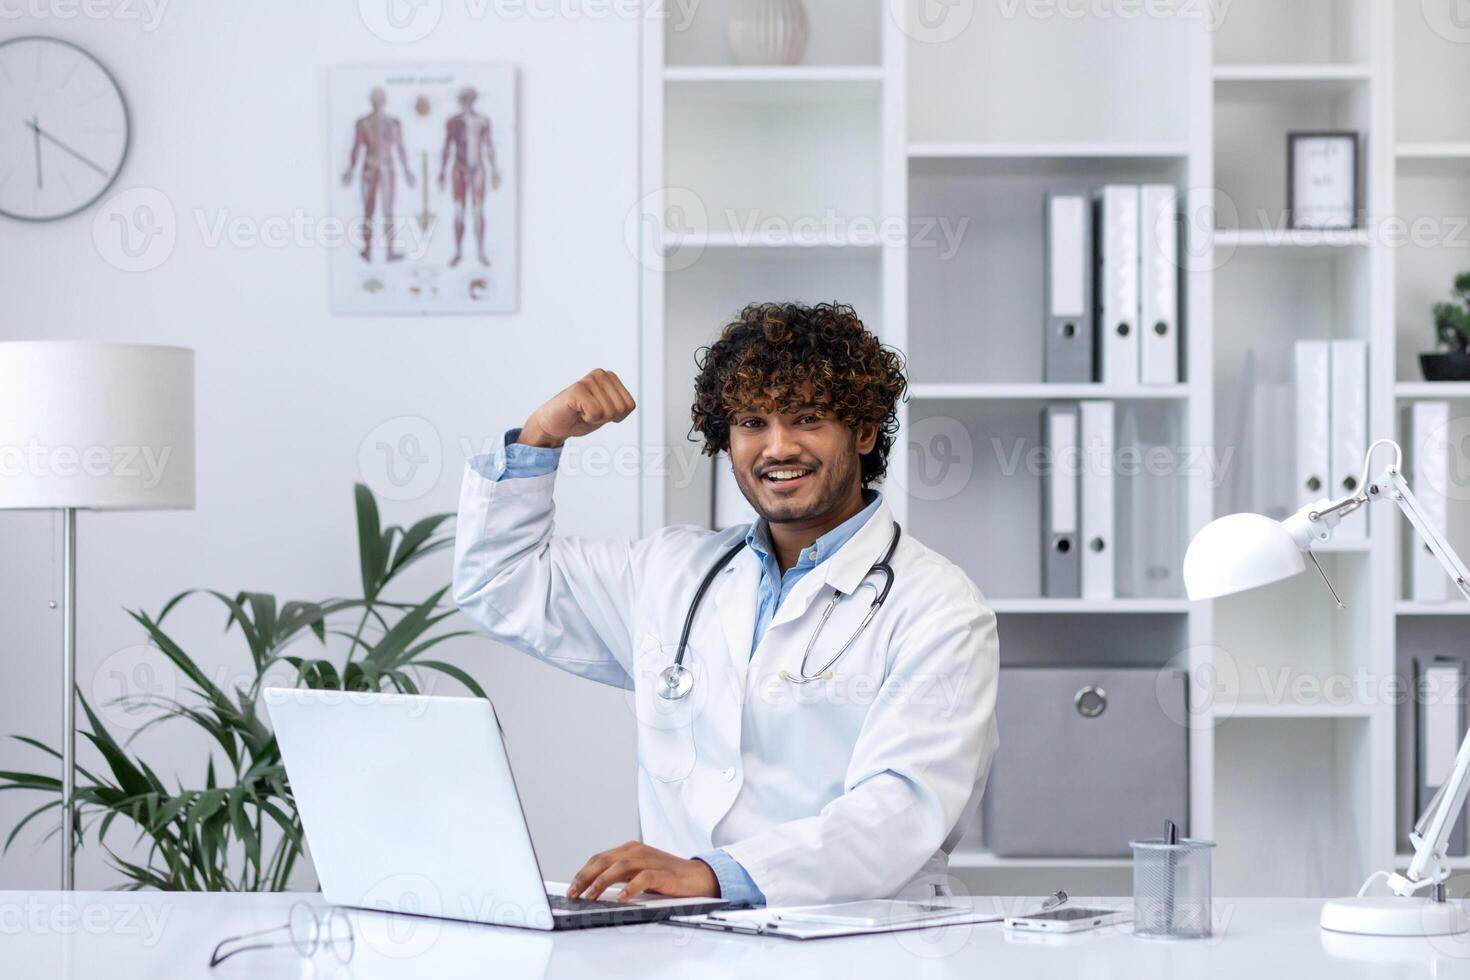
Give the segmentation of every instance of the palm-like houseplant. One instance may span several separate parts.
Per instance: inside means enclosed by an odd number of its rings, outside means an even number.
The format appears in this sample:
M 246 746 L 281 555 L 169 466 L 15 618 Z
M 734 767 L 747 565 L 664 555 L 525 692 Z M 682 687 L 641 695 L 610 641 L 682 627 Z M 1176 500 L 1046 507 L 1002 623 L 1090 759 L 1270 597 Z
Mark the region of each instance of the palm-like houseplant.
M 416 693 L 424 671 L 448 675 L 478 697 L 485 694 L 472 677 L 453 665 L 424 656 L 437 644 L 468 632 L 438 629 L 455 610 L 443 607 L 446 586 L 419 603 L 388 601 L 383 592 L 405 568 L 453 543 L 451 534 L 439 533 L 452 514 L 435 514 L 407 527 L 381 527 L 376 500 L 361 483 L 355 489 L 362 597 L 281 603 L 267 593 L 190 590 L 170 599 L 156 616 L 130 611 L 158 652 L 178 672 L 183 682 L 178 696 L 124 695 L 129 709 L 145 707 L 154 715 L 127 739 L 120 742 L 78 691 L 88 725 L 81 733 L 103 760 L 95 770 L 79 766 L 73 802 L 79 813 L 72 847 L 81 848 L 90 832 L 125 878 L 121 887 L 172 890 L 284 890 L 304 848 L 301 827 L 275 738 L 262 717 L 259 701 L 267 676 L 292 675 L 298 686 L 320 689 Z M 170 611 L 193 596 L 209 597 L 226 607 L 225 631 L 237 630 L 248 647 L 252 680 L 225 691 L 163 628 Z M 170 786 L 130 745 L 140 732 L 162 723 L 185 723 L 205 734 L 209 755 L 201 787 Z M 61 780 L 43 772 L 0 771 L 0 790 L 29 790 L 55 797 L 30 811 L 10 832 L 3 846 L 7 852 L 30 821 L 60 811 Z M 148 841 L 146 856 L 129 862 L 107 845 L 118 819 L 136 829 L 136 842 Z M 309 640 L 308 630 L 321 645 L 322 656 L 302 656 L 289 645 Z M 59 751 L 32 737 L 14 736 L 32 749 L 59 760 Z M 347 642 L 339 661 L 327 654 L 328 637 Z

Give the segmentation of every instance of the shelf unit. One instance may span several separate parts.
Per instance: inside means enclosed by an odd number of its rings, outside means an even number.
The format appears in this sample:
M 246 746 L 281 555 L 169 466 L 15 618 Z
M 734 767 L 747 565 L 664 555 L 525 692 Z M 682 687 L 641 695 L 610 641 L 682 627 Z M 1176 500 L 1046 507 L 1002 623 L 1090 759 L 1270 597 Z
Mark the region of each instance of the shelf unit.
M 1470 57 L 1428 27 L 1419 5 L 1376 0 L 1234 0 L 1220 25 L 1188 18 L 1012 18 L 983 3 L 960 35 L 937 42 L 898 23 L 887 0 L 806 0 L 814 28 L 808 64 L 791 68 L 734 67 L 722 44 L 723 6 L 702 7 L 682 34 L 652 19 L 644 29 L 644 225 L 659 230 L 643 244 L 642 439 L 680 460 L 643 480 L 643 528 L 709 520 L 710 466 L 684 441 L 693 350 L 749 298 L 843 299 L 907 358 L 911 387 L 885 493 L 899 521 L 963 566 L 991 600 L 1001 621 L 1003 663 L 1050 663 L 1083 646 L 1108 664 L 1187 667 L 1194 682 L 1223 677 L 1233 686 L 1189 728 L 1191 834 L 1217 840 L 1217 895 L 1346 894 L 1403 850 L 1396 750 L 1400 711 L 1372 694 L 1303 693 L 1296 682 L 1393 677 L 1406 650 L 1450 641 L 1466 610 L 1424 608 L 1401 598 L 1399 515 L 1374 507 L 1366 539 L 1334 541 L 1322 561 L 1350 607 L 1337 612 L 1316 576 L 1213 602 L 1191 604 L 1175 593 L 1100 601 L 1039 598 L 1037 477 L 1002 466 L 1013 448 L 1035 445 L 1039 409 L 1050 402 L 1110 398 L 1178 445 L 1244 452 L 1241 379 L 1248 369 L 1261 384 L 1284 384 L 1294 340 L 1352 337 L 1370 344 L 1370 434 L 1397 432 L 1399 411 L 1417 398 L 1450 397 L 1470 413 L 1470 386 L 1418 382 L 1414 353 L 1428 341 L 1427 304 L 1448 288 L 1453 248 L 1391 247 L 1378 232 L 1383 218 L 1429 215 L 1432 200 L 1470 208 L 1470 112 L 1444 94 L 1470 84 Z M 1115 180 L 1172 182 L 1183 189 L 1182 382 L 1156 388 L 1041 382 L 1039 196 L 1050 187 L 1088 187 Z M 1285 230 L 1286 132 L 1327 127 L 1362 131 L 1365 227 L 1345 233 Z M 987 852 L 976 827 L 951 862 L 975 892 L 1049 893 L 1062 878 L 1121 895 L 1129 889 L 1127 858 L 1003 858 Z M 1227 469 L 1180 477 L 1178 550 L 1209 518 L 1256 503 Z M 916 471 L 935 432 L 966 443 L 973 468 L 958 490 L 936 497 Z M 948 254 L 923 237 L 943 221 L 967 223 Z M 802 241 L 787 227 L 806 217 L 830 218 L 838 230 Z M 864 238 L 843 222 L 857 218 L 908 232 Z M 781 146 L 778 171 L 759 150 Z

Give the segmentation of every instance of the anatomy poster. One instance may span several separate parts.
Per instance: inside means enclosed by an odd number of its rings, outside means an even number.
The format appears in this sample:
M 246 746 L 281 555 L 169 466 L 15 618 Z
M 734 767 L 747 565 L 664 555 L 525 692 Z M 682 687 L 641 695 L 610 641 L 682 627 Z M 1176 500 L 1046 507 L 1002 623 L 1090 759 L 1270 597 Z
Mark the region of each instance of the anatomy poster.
M 343 241 L 331 250 L 332 311 L 341 314 L 458 314 L 514 312 L 517 305 L 517 225 L 516 68 L 509 65 L 455 65 L 447 66 L 350 66 L 331 69 L 328 85 L 329 200 L 332 219 L 344 230 Z

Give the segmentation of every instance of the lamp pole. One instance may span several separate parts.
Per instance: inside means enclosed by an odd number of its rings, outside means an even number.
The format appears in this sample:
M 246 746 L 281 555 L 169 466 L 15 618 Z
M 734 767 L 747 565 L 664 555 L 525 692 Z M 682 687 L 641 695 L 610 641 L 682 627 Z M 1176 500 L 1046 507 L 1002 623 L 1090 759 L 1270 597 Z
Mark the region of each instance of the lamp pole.
M 72 799 L 75 787 L 75 743 L 76 721 L 75 715 L 76 653 L 76 508 L 63 508 L 62 548 L 63 552 L 63 684 L 64 688 L 62 721 L 63 727 L 62 752 L 62 862 L 61 867 L 62 889 L 69 891 L 75 888 L 74 848 L 75 812 Z

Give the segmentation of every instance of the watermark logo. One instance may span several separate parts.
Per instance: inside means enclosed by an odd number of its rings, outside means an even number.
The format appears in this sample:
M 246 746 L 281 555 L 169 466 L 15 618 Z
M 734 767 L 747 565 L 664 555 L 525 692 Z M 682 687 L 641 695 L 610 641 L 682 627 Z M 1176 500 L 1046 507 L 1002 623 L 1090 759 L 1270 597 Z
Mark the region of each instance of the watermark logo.
M 368 433 L 360 444 L 358 452 L 358 468 L 364 482 L 381 498 L 396 501 L 406 501 L 418 499 L 431 492 L 438 484 L 443 467 L 443 451 L 440 433 L 429 420 L 416 416 L 398 416 L 382 422 Z
M 945 416 L 931 416 L 913 422 L 907 429 L 903 464 L 890 468 L 890 476 L 900 490 L 919 500 L 930 501 L 947 500 L 962 492 L 969 484 L 973 474 L 975 459 L 974 445 L 968 430 L 960 420 Z
M 112 729 L 136 731 L 163 715 L 168 706 L 175 701 L 178 693 L 177 673 L 158 648 L 146 643 L 127 646 L 114 652 L 104 659 L 92 676 L 90 702 L 99 717 Z
M 1458 416 L 1434 428 L 1416 449 L 1417 469 L 1430 490 L 1448 500 L 1461 501 L 1470 500 L 1470 417 Z
M 703 200 L 691 189 L 680 187 L 665 187 L 650 192 L 638 200 L 625 216 L 624 238 L 626 246 L 634 259 L 653 272 L 678 272 L 689 268 L 697 262 L 704 250 L 704 241 L 699 232 L 708 227 L 708 216 Z
M 1236 660 L 1228 651 L 1214 645 L 1197 645 L 1182 650 L 1169 659 L 1156 675 L 1156 698 L 1165 716 L 1174 723 L 1191 731 L 1209 729 L 1232 716 L 1240 700 L 1240 673 Z M 1178 679 L 1181 672 L 1184 676 L 1184 697 L 1180 699 Z
M 444 912 L 442 897 L 434 883 L 423 874 L 403 873 L 384 878 L 368 890 L 359 904 L 362 908 L 385 914 L 366 913 L 357 916 L 355 924 L 362 942 L 387 959 L 411 959 L 425 954 L 437 943 L 442 929 L 440 917 Z
M 438 26 L 443 14 L 443 0 L 358 0 L 358 10 L 360 18 L 369 31 L 380 39 L 390 43 L 402 44 L 416 42 L 426 37 Z
M 151 187 L 134 187 L 114 195 L 99 208 L 94 218 L 92 231 L 94 244 L 102 258 L 116 268 L 128 272 L 143 272 L 158 268 L 173 252 L 178 236 L 177 218 L 171 200 L 159 190 Z
M 1470 0 L 1421 0 L 1420 5 L 1423 18 L 1432 31 L 1443 39 L 1460 44 L 1470 43 Z
M 932 44 L 946 43 L 960 37 L 973 21 L 976 11 L 976 0 L 887 0 L 888 15 L 904 34 L 918 42 Z

